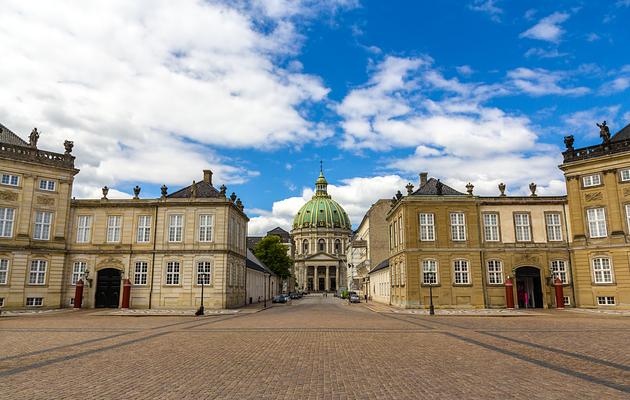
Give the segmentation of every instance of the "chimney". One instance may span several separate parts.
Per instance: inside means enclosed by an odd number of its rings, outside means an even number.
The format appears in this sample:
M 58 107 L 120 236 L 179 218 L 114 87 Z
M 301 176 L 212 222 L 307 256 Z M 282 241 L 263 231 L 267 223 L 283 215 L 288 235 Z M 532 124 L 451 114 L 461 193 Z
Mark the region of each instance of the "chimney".
M 428 172 L 422 172 L 419 174 L 420 178 L 420 187 L 421 187 L 427 183 Z
M 212 184 L 212 176 L 213 174 L 211 170 L 203 170 L 204 176 L 204 182 L 209 183 L 211 186 Z

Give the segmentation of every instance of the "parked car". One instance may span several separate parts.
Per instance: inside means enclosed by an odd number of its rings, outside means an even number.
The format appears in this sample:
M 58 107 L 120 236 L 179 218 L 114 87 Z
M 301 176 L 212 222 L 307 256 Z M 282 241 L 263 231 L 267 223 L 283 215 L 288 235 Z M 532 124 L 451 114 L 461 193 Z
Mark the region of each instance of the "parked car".
M 355 293 L 351 294 L 350 294 L 349 298 L 349 302 L 352 303 L 360 303 L 360 299 L 358 295 Z
M 288 299 L 284 296 L 286 295 L 277 295 L 273 297 L 272 302 L 275 303 L 287 303 Z
M 286 293 L 281 295 L 287 300 L 284 302 L 287 302 L 291 300 L 291 296 L 290 298 L 289 294 Z
M 290 300 L 291 299 L 299 299 L 300 297 L 300 295 L 296 292 L 293 292 L 289 293 Z

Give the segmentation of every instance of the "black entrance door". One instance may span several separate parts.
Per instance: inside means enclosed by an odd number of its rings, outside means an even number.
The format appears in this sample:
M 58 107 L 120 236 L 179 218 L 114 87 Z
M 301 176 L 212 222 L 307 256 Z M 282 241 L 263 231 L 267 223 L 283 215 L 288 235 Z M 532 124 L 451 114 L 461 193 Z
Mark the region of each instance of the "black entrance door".
M 516 270 L 516 279 L 517 295 L 519 308 L 543 308 L 543 303 L 542 286 L 540 274 L 540 270 L 533 267 L 521 267 Z
M 98 271 L 97 278 L 96 299 L 95 306 L 98 308 L 117 308 L 119 305 L 119 299 L 121 283 L 121 274 L 119 270 L 111 268 Z
M 319 280 L 319 288 L 318 286 L 319 291 L 325 291 L 325 279 L 324 277 L 320 277 Z

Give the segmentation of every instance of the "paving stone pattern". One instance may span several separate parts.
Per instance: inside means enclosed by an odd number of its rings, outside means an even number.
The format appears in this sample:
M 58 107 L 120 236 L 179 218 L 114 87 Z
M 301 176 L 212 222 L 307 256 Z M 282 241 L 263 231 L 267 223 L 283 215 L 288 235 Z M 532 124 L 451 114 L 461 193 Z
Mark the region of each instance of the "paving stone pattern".
M 200 318 L 182 316 L 112 316 L 93 311 L 48 314 L 35 317 L 20 316 L 0 319 L 0 399 L 80 399 L 99 398 L 178 399 L 536 399 L 578 398 L 583 399 L 630 399 L 630 319 L 617 316 L 553 312 L 518 317 L 470 316 L 431 316 L 374 311 L 361 304 L 350 305 L 332 297 L 310 296 L 260 312 L 205 316 Z

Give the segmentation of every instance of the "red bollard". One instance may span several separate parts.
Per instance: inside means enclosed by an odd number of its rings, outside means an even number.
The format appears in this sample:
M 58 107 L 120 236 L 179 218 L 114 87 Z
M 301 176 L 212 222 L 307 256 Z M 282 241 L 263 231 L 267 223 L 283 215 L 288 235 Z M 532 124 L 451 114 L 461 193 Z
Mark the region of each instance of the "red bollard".
M 81 308 L 82 304 L 82 300 L 84 287 L 84 283 L 82 279 L 79 279 L 77 283 L 76 282 L 74 301 L 74 308 Z
M 556 277 L 554 281 L 555 289 L 556 303 L 557 309 L 564 309 L 564 303 L 563 286 L 562 282 L 559 277 Z
M 123 289 L 122 304 L 121 308 L 129 308 L 130 298 L 130 294 L 131 284 L 129 279 L 125 279 L 123 285 Z
M 513 284 L 512 279 L 508 277 L 506 280 L 505 284 L 506 298 L 506 305 L 508 309 L 514 309 L 513 287 Z

